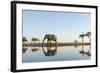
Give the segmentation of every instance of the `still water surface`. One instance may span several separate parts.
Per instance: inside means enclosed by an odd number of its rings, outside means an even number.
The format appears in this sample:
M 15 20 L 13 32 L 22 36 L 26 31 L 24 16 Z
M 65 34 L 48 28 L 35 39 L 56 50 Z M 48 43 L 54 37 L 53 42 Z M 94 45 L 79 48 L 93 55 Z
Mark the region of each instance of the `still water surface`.
M 22 62 L 25 63 L 34 62 L 38 62 L 53 61 L 62 61 L 77 60 L 86 60 L 91 59 L 91 50 L 90 46 L 80 46 L 76 47 L 72 46 L 63 46 L 59 47 L 29 47 L 23 48 L 22 53 L 23 51 L 22 58 Z

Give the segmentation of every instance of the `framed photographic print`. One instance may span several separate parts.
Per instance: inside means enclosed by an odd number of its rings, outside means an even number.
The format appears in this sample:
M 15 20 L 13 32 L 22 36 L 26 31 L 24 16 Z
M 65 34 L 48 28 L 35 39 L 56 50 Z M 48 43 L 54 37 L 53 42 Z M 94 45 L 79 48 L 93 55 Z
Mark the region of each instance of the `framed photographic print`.
M 36 2 L 16 1 L 12 1 L 11 4 L 11 70 L 12 72 L 31 71 L 45 70 L 62 69 L 76 68 L 93 67 L 97 67 L 97 6 L 80 5 L 64 4 Z

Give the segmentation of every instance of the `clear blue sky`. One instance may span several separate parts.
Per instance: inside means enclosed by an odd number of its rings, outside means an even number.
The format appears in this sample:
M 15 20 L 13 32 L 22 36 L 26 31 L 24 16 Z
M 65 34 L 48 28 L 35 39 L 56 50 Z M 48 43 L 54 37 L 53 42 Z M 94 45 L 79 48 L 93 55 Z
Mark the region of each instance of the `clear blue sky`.
M 69 41 L 73 41 L 78 38 L 79 34 L 82 32 L 86 32 L 91 31 L 91 14 L 87 13 L 76 13 L 72 12 L 74 13 L 70 12 L 58 12 L 42 11 L 35 11 L 23 10 L 23 36 L 26 36 L 30 41 L 32 37 L 36 37 L 40 39 L 42 41 L 43 38 L 46 33 L 51 33 L 55 34 L 58 38 L 59 41 L 63 41 L 67 42 Z

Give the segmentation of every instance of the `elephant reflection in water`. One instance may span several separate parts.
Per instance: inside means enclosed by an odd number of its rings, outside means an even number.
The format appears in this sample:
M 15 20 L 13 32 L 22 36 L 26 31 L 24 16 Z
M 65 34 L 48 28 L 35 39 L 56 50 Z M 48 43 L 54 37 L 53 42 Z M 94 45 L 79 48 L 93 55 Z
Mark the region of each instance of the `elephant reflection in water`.
M 89 45 L 89 50 L 88 51 L 84 51 L 84 47 L 83 49 L 84 46 L 82 44 L 82 50 L 80 51 L 80 55 L 81 53 L 83 57 L 84 55 L 84 54 L 88 56 L 91 56 L 91 45 Z M 87 47 L 87 49 L 88 49 L 88 48 Z
M 53 40 L 55 42 L 55 46 L 57 46 L 57 39 L 56 35 L 52 34 L 46 34 L 44 37 L 43 41 L 42 42 L 42 47 L 44 42 L 47 38 L 47 46 L 52 46 L 51 43 Z
M 51 47 L 52 46 L 47 46 L 47 50 L 46 52 L 42 46 L 42 49 L 45 56 L 55 56 L 57 52 L 57 48 L 56 46 L 53 50 Z M 46 49 L 46 48 L 45 47 L 45 49 Z

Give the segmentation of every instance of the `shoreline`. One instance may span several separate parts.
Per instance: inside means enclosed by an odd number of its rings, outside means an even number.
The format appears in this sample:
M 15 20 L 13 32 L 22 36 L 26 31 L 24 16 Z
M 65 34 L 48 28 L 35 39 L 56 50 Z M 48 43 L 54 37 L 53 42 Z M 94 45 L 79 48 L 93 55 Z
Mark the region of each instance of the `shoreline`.
M 24 47 L 29 47 L 27 46 L 32 47 L 30 46 L 35 47 L 43 47 L 41 46 L 47 47 L 47 45 L 50 46 L 50 44 L 45 43 L 41 44 L 43 43 L 22 43 L 23 48 Z M 74 46 L 87 45 L 91 45 L 91 43 L 57 43 L 57 46 Z M 51 47 L 56 46 L 55 43 L 51 43 Z

